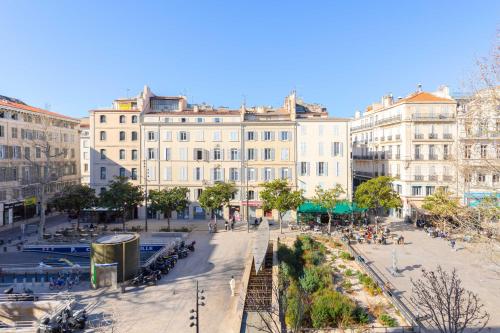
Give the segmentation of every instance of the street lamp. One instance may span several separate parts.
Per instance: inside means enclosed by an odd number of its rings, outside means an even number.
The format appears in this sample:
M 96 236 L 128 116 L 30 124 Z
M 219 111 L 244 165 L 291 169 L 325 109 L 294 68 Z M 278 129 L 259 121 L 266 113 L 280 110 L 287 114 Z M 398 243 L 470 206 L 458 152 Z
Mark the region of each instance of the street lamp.
M 191 309 L 190 312 L 192 314 L 189 319 L 192 320 L 190 324 L 190 327 L 196 326 L 196 333 L 199 333 L 199 306 L 203 306 L 206 304 L 203 302 L 206 298 L 202 295 L 204 294 L 204 290 L 199 290 L 198 284 L 198 280 L 196 280 L 196 305 L 195 309 Z

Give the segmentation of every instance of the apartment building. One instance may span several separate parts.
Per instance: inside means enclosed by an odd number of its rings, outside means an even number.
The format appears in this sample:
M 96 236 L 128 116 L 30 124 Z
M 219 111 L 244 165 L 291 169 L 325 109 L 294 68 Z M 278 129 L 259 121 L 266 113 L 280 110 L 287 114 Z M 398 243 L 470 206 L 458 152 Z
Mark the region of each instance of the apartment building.
M 79 166 L 79 120 L 28 105 L 17 99 L 0 96 L 0 226 L 14 223 L 34 216 L 39 213 L 40 207 L 39 199 L 41 188 L 44 187 L 49 196 L 62 189 L 66 185 L 78 183 L 80 179 Z M 51 147 L 48 152 L 50 159 L 46 158 L 47 147 Z
M 89 185 L 90 183 L 90 133 L 89 118 L 85 117 L 80 120 L 80 160 L 81 180 L 82 185 Z
M 471 96 L 457 98 L 458 106 L 458 133 L 459 137 L 458 144 L 458 181 L 463 205 L 476 205 L 479 200 L 485 197 L 496 195 L 500 200 L 500 110 L 498 104 L 500 93 L 500 87 L 494 87 L 482 90 Z
M 297 168 L 297 128 L 315 126 L 325 121 L 325 147 L 328 135 L 338 133 L 338 141 L 347 147 L 347 120 L 328 118 L 326 109 L 314 104 L 307 104 L 297 98 L 294 92 L 286 97 L 282 107 L 248 107 L 244 105 L 237 109 L 222 107 L 217 108 L 204 104 L 190 104 L 185 96 L 156 96 L 146 86 L 139 96 L 131 99 L 116 100 L 111 108 L 90 111 L 91 147 L 91 184 L 98 192 L 104 190 L 107 184 L 114 176 L 121 175 L 127 176 L 135 183 L 148 190 L 180 186 L 190 188 L 190 206 L 183 212 L 174 212 L 172 217 L 180 219 L 205 219 L 210 216 L 198 205 L 198 199 L 204 188 L 219 181 L 234 182 L 237 192 L 222 213 L 226 217 L 233 215 L 241 219 L 252 218 L 274 213 L 263 211 L 259 195 L 262 183 L 278 178 L 287 179 L 293 188 L 299 188 Z M 326 155 L 317 161 L 329 163 L 334 171 L 336 160 L 343 164 L 337 170 L 344 170 L 332 179 L 347 185 L 349 162 L 344 151 L 342 157 Z M 313 193 L 316 185 L 328 185 L 333 182 L 325 171 L 317 176 L 303 174 L 303 182 L 307 193 Z M 146 209 L 138 208 L 138 216 L 143 217 Z M 312 156 L 303 155 L 303 160 Z M 157 213 L 147 212 L 152 217 Z
M 357 112 L 351 123 L 351 135 L 354 182 L 355 186 L 368 179 L 382 175 L 395 177 L 394 186 L 404 202 L 402 208 L 390 213 L 395 216 L 400 217 L 410 216 L 415 219 L 422 212 L 421 207 L 424 197 L 433 193 L 440 186 L 456 193 L 459 192 L 457 181 L 457 104 L 450 96 L 448 88 L 442 85 L 436 92 L 423 92 L 420 85 L 417 91 L 403 98 L 394 99 L 392 95 L 384 96 L 380 103 L 374 103 L 368 107 L 364 113 Z

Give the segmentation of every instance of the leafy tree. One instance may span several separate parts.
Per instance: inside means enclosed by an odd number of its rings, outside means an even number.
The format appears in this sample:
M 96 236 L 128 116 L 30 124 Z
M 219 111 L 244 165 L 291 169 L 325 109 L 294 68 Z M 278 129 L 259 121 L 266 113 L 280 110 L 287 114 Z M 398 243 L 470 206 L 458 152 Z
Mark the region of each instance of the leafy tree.
M 123 226 L 123 230 L 125 230 L 125 213 L 131 213 L 131 210 L 143 202 L 144 196 L 140 186 L 136 186 L 129 182 L 127 177 L 115 177 L 115 179 L 109 183 L 108 188 L 100 197 L 100 202 L 102 206 L 118 213 L 122 220 Z
M 428 323 L 440 333 L 461 333 L 465 331 L 478 333 L 484 329 L 489 320 L 489 314 L 484 310 L 484 306 L 477 295 L 467 290 L 462 287 L 462 282 L 458 276 L 455 269 L 451 273 L 445 272 L 439 265 L 435 271 L 423 271 L 422 278 L 412 282 L 412 287 L 413 295 L 410 300 L 423 316 L 429 318 Z
M 313 198 L 313 202 L 321 206 L 326 209 L 328 216 L 328 233 L 331 233 L 331 223 L 333 216 L 333 212 L 339 201 L 340 196 L 345 193 L 345 192 L 340 184 L 337 184 L 334 188 L 328 189 L 324 189 L 318 186 L 315 191 L 315 197 Z
M 212 186 L 205 188 L 201 194 L 198 200 L 202 208 L 209 210 L 212 213 L 225 205 L 228 205 L 230 201 L 232 196 L 236 191 L 234 184 L 230 183 L 219 182 Z M 215 213 L 215 223 L 217 218 Z
M 381 208 L 386 209 L 395 208 L 399 208 L 402 206 L 400 197 L 396 191 L 395 192 L 392 186 L 392 178 L 387 176 L 379 176 L 379 177 L 371 179 L 359 185 L 355 192 L 355 202 L 361 207 L 373 210 L 377 218 L 378 214 L 377 212 Z
M 54 196 L 52 200 L 52 204 L 60 211 L 65 211 L 72 212 L 76 213 L 77 217 L 77 228 L 79 228 L 80 216 L 82 210 L 90 208 L 96 205 L 97 201 L 97 198 L 95 194 L 95 190 L 85 185 L 77 184 L 75 185 L 70 185 L 63 188 L 61 192 Z
M 436 220 L 440 222 L 446 226 L 448 221 L 452 220 L 458 215 L 460 215 L 462 208 L 459 202 L 459 199 L 454 197 L 448 192 L 441 188 L 438 188 L 435 193 L 429 196 L 425 197 L 422 207 L 424 209 L 431 213 Z
M 280 230 L 282 234 L 282 217 L 287 211 L 296 209 L 305 201 L 301 191 L 292 191 L 287 181 L 288 180 L 276 179 L 273 181 L 261 184 L 264 189 L 259 193 L 264 203 L 262 208 L 265 210 L 270 210 L 275 209 L 278 211 Z
M 187 196 L 190 190 L 185 187 L 174 187 L 170 189 L 155 190 L 151 190 L 149 193 L 150 206 L 153 211 L 161 211 L 167 216 L 168 228 L 170 232 L 170 216 L 173 211 L 184 211 L 189 204 Z

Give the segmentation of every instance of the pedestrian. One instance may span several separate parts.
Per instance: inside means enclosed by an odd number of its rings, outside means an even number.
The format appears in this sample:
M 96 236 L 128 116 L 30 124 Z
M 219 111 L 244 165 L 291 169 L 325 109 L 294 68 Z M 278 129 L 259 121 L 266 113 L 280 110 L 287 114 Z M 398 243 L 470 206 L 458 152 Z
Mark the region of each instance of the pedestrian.
M 257 226 L 258 222 L 258 220 L 259 219 L 255 218 L 254 223 L 255 226 Z
M 235 294 L 235 281 L 234 276 L 231 276 L 231 279 L 229 283 L 230 285 L 231 292 L 231 296 L 234 296 Z
M 209 234 L 212 233 L 212 225 L 210 221 L 208 224 L 208 228 Z
M 451 239 L 450 242 L 450 243 L 452 250 L 456 251 L 455 247 L 456 243 L 455 239 Z
M 228 231 L 228 222 L 226 219 L 225 224 L 225 230 Z

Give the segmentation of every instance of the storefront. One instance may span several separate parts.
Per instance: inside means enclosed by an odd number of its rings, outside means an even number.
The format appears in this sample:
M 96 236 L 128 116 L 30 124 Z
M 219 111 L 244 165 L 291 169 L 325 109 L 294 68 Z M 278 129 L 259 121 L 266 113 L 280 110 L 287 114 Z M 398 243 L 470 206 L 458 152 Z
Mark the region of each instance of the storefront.
M 205 211 L 202 207 L 198 206 L 194 206 L 193 209 L 193 219 L 200 220 L 204 220 L 206 217 L 206 213 Z
M 257 210 L 260 209 L 261 205 L 261 202 L 259 201 L 243 201 L 242 204 L 243 210 L 245 213 L 245 208 L 248 209 L 248 218 L 250 221 L 254 220 L 257 216 Z

